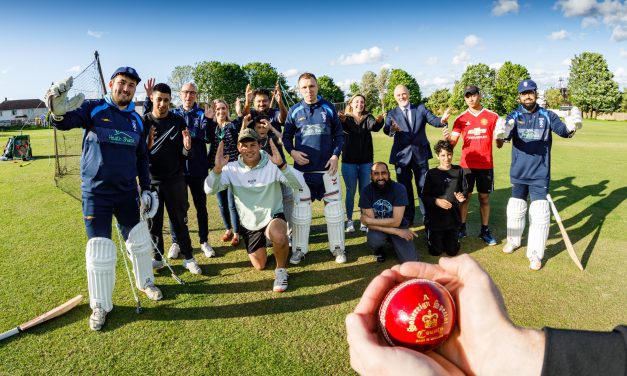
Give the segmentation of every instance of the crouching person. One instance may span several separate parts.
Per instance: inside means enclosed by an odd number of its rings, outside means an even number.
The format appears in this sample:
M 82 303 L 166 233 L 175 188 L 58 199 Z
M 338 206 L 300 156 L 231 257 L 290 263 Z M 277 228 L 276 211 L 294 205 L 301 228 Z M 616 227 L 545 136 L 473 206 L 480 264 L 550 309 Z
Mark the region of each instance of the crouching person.
M 282 201 L 281 182 L 296 190 L 307 186 L 301 174 L 286 164 L 273 141 L 269 140 L 272 151 L 271 155 L 261 150 L 258 133 L 251 129 L 245 129 L 239 134 L 237 146 L 240 154 L 237 161 L 229 162 L 223 151 L 224 143 L 219 144 L 215 160 L 215 165 L 205 182 L 205 193 L 215 194 L 230 187 L 235 198 L 236 207 L 241 223 L 239 231 L 245 242 L 247 251 L 252 264 L 258 270 L 264 270 L 267 260 L 267 242 L 271 241 L 276 264 L 273 292 L 284 292 L 288 286 L 288 274 L 286 270 L 289 249 L 286 224 Z

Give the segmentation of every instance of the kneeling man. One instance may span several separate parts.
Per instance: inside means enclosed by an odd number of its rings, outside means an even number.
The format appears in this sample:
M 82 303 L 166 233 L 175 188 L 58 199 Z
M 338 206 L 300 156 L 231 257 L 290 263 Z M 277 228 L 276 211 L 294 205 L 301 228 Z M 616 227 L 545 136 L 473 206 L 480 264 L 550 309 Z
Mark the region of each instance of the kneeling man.
M 215 194 L 230 187 L 235 197 L 237 211 L 241 220 L 240 233 L 245 242 L 248 254 L 252 264 L 258 270 L 262 270 L 266 267 L 267 257 L 266 248 L 269 240 L 272 244 L 276 265 L 273 292 L 284 292 L 288 285 L 288 274 L 285 268 L 289 251 L 286 220 L 283 211 L 281 182 L 296 190 L 306 186 L 302 174 L 286 164 L 273 141 L 269 140 L 272 151 L 271 155 L 261 150 L 258 133 L 251 129 L 245 129 L 239 134 L 237 146 L 240 154 L 237 161 L 228 162 L 228 156 L 224 156 L 224 143 L 220 142 L 215 159 L 215 166 L 205 181 L 205 193 Z
M 382 249 L 387 240 L 391 242 L 400 262 L 413 261 L 419 261 L 413 240 L 416 235 L 409 228 L 409 221 L 404 217 L 405 209 L 408 203 L 408 196 L 404 186 L 391 180 L 387 164 L 380 162 L 375 162 L 371 170 L 371 183 L 366 186 L 360 194 L 359 205 L 362 211 L 360 221 L 368 227 L 367 244 L 373 250 L 378 262 L 385 262 L 385 254 Z

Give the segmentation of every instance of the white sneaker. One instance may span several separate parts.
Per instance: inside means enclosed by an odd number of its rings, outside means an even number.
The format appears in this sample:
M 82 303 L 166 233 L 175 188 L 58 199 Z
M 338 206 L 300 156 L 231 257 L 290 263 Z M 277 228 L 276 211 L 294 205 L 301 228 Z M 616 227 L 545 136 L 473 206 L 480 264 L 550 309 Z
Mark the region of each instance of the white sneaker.
M 534 251 L 532 255 L 530 258 L 530 269 L 536 271 L 540 270 L 542 267 L 541 259 L 538 257 L 537 256 L 535 252 Z
M 360 226 L 360 231 L 365 232 L 369 231 L 368 230 L 368 227 L 366 225 L 362 224 Z
M 205 256 L 205 257 L 209 258 L 217 256 L 216 255 L 216 253 L 214 249 L 206 242 L 205 242 L 201 244 L 201 249 Z
M 161 290 L 157 287 L 152 282 L 146 286 L 144 287 L 146 288 L 139 290 L 144 292 L 148 298 L 154 301 L 162 300 L 163 296 Z
M 97 331 L 101 329 L 105 323 L 107 312 L 102 308 L 100 303 L 96 303 L 96 307 L 94 308 L 89 320 L 89 325 L 92 330 Z
M 335 259 L 336 263 L 341 264 L 346 263 L 347 261 L 346 252 L 343 250 L 338 249 L 331 253 L 335 256 Z
M 298 264 L 304 259 L 305 255 L 304 253 L 299 250 L 296 250 L 292 255 L 289 261 L 290 263 L 295 265 Z
M 169 249 L 168 252 L 168 258 L 173 259 L 174 259 L 178 258 L 180 251 L 180 247 L 177 243 L 173 243 Z
M 152 268 L 154 269 L 158 269 L 162 268 L 164 264 L 163 261 L 164 260 L 158 260 L 152 259 Z
M 193 274 L 201 275 L 202 271 L 200 267 L 194 258 L 192 258 L 188 260 L 184 260 L 182 265 L 187 269 Z
M 514 252 L 514 250 L 520 247 L 516 245 L 515 244 L 508 240 L 502 250 L 505 253 L 510 254 Z
M 354 224 L 352 220 L 351 220 L 347 221 L 345 232 L 349 233 L 355 232 Z
M 288 287 L 288 274 L 286 269 L 284 268 L 277 268 L 275 271 L 275 278 L 273 287 L 273 291 L 276 292 L 284 292 Z

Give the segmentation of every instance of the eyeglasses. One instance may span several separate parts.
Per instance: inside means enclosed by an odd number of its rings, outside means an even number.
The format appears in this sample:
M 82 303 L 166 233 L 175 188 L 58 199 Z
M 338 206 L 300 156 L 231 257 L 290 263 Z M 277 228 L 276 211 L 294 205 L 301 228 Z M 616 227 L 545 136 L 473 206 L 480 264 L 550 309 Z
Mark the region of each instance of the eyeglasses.
M 184 95 L 195 95 L 198 93 L 195 91 L 190 91 L 184 90 L 186 91 L 182 91 L 180 92 Z

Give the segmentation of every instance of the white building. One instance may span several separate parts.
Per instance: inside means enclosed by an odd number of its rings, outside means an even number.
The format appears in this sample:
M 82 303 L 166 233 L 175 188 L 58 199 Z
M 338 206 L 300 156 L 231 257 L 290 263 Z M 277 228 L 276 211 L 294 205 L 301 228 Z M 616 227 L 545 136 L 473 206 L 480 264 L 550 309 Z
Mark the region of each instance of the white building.
M 0 123 L 10 124 L 19 122 L 24 123 L 33 123 L 38 124 L 42 118 L 47 112 L 47 108 L 45 104 L 41 99 L 8 100 L 5 97 L 5 100 L 0 103 Z

